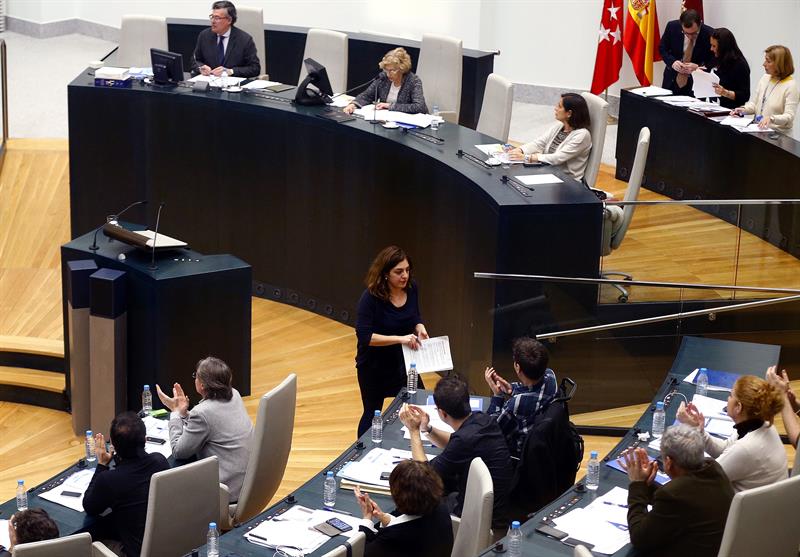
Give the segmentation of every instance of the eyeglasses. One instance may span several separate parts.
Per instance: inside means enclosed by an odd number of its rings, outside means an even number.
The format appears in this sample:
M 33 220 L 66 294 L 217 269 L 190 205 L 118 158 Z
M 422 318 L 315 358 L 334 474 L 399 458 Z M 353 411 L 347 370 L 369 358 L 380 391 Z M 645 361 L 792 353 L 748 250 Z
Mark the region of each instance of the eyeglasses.
M 230 19 L 230 16 L 223 16 L 209 15 L 209 20 L 215 22 L 217 22 L 223 20 Z
M 384 68 L 385 73 L 389 74 L 392 73 L 396 73 L 400 71 L 400 69 L 398 68 Z
M 192 379 L 196 379 L 197 375 L 197 374 L 196 370 L 194 373 L 193 371 L 191 375 Z
M 683 34 L 688 37 L 695 37 L 699 34 L 699 30 L 694 32 L 688 32 L 684 30 L 683 29 Z

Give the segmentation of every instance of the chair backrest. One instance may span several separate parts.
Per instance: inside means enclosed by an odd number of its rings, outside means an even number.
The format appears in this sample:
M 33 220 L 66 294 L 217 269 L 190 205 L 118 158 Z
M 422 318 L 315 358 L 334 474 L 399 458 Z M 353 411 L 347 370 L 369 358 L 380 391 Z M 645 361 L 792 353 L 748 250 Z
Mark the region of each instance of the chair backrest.
M 163 50 L 168 50 L 168 40 L 166 18 L 157 16 L 141 15 L 126 15 L 122 17 L 120 33 L 120 41 L 115 64 L 121 67 L 149 67 L 151 63 L 150 48 L 156 48 Z
M 493 73 L 488 76 L 487 80 L 479 119 L 476 130 L 499 140 L 503 143 L 507 143 L 509 132 L 513 101 L 513 84 L 507 79 L 497 74 Z
M 639 192 L 644 175 L 650 142 L 650 129 L 644 126 L 640 131 L 633 165 L 625 195 L 623 201 L 634 201 L 638 200 Z M 611 249 L 613 250 L 618 248 L 622 242 L 632 219 L 635 208 L 635 205 L 624 206 L 624 214 L 621 225 L 611 239 Z
M 592 552 L 583 545 L 576 545 L 574 549 L 573 557 L 593 557 Z
M 213 456 L 199 461 L 156 473 L 151 478 L 145 527 L 141 557 L 172 557 L 189 553 L 191 549 L 205 545 L 209 522 L 217 522 L 219 511 L 219 467 L 217 457 Z
M 347 88 L 348 54 L 348 37 L 345 33 L 322 29 L 310 29 L 307 36 L 303 60 L 310 58 L 325 66 L 330 83 L 334 93 L 343 93 Z M 299 84 L 306 77 L 307 73 L 305 66 L 301 61 Z
M 455 537 L 451 557 L 471 557 L 477 554 L 491 543 L 492 539 L 491 531 L 493 515 L 494 494 L 491 474 L 482 459 L 476 457 L 471 463 L 466 488 L 460 525 Z
M 266 66 L 266 56 L 264 26 L 263 9 L 259 8 L 239 5 L 236 9 L 237 13 L 237 21 L 236 26 L 249 34 L 253 38 L 256 48 L 262 74 L 267 73 Z
M 246 521 L 260 513 L 267 505 L 277 490 L 282 480 L 292 443 L 297 387 L 297 379 L 295 374 L 290 374 L 283 382 L 261 397 L 253 437 L 253 442 L 245 476 L 233 519 L 235 525 Z
M 800 545 L 800 528 L 797 528 L 797 503 L 800 499 L 800 476 L 793 477 L 772 484 L 736 493 L 731 504 L 718 557 L 741 557 L 758 555 L 769 556 L 796 556 Z
M 592 147 L 584 175 L 587 184 L 591 187 L 595 187 L 600 164 L 601 164 L 607 126 L 608 110 L 608 103 L 600 97 L 588 92 L 582 92 L 581 94 L 587 103 L 590 117 L 590 131 L 592 142 Z
M 342 544 L 322 556 L 323 557 L 363 557 L 365 551 L 366 539 L 364 532 L 359 532 L 347 540 L 350 545 L 351 550 L 349 554 L 348 553 L 346 545 Z
M 92 539 L 90 533 L 84 533 L 72 535 L 44 541 L 27 543 L 15 546 L 12 555 L 16 557 L 92 557 Z
M 422 81 L 426 104 L 432 110 L 434 105 L 438 106 L 442 116 L 457 124 L 460 110 L 463 65 L 462 40 L 447 36 L 427 34 L 422 36 L 419 58 L 417 65 L 417 74 Z

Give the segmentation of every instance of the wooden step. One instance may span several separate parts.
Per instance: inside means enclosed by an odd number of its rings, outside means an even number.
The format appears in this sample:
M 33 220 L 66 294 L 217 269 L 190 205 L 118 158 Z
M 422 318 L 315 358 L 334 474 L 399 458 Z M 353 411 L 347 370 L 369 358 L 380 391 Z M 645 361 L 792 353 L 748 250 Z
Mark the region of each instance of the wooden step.
M 51 357 L 56 358 L 64 358 L 64 341 L 59 339 L 53 339 L 30 337 L 7 335 L 0 335 L 0 352 L 9 352 Z
M 55 393 L 62 393 L 65 389 L 65 375 L 62 373 L 34 370 L 22 368 L 0 366 L 0 385 L 6 385 L 16 387 L 23 387 Z

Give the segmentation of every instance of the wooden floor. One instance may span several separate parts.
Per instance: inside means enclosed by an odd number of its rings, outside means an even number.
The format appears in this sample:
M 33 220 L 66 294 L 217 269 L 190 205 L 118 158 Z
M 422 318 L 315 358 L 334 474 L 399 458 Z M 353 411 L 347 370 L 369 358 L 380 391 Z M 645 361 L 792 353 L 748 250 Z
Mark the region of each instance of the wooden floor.
M 66 140 L 11 140 L 0 177 L 0 344 L 26 345 L 30 350 L 55 351 L 62 336 L 59 259 L 59 246 L 69 240 L 68 156 Z M 277 497 L 287 494 L 321 470 L 354 440 L 360 405 L 354 367 L 355 335 L 350 327 L 292 307 L 254 298 L 252 340 L 252 395 L 245 403 L 254 421 L 258 396 L 275 386 L 291 371 L 298 374 L 298 401 L 293 443 L 288 468 Z M 639 207 L 623 247 L 606 260 L 606 266 L 633 272 L 637 279 L 731 283 L 726 278 L 729 251 L 724 250 L 737 232 L 729 225 L 688 208 L 678 211 Z M 0 501 L 13 497 L 16 479 L 24 479 L 31 487 L 71 464 L 83 455 L 82 440 L 72 435 L 68 413 L 0 401 Z M 800 263 L 776 248 L 751 237 L 742 241 L 750 258 L 759 261 L 739 268 L 739 284 L 798 286 Z M 576 423 L 630 427 L 647 406 L 643 405 L 575 416 Z M 604 454 L 616 444 L 618 439 L 586 437 L 586 457 L 593 448 Z M 626 184 L 614 181 L 612 168 L 603 168 L 600 187 L 620 195 Z M 24 381 L 18 370 L 0 368 L 0 382 Z M 656 299 L 664 293 L 636 289 L 630 301 Z M 51 375 L 33 374 L 49 388 L 58 388 Z M 647 191 L 646 198 L 657 197 Z

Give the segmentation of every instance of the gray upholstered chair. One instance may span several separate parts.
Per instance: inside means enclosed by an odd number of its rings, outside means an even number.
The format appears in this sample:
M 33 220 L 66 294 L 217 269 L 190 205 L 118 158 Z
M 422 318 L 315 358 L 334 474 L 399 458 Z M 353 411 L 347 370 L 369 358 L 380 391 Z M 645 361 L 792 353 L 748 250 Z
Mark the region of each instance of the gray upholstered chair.
M 619 248 L 624 238 L 633 216 L 635 205 L 622 206 L 606 205 L 603 212 L 603 221 L 601 253 L 604 257 Z M 635 157 L 623 202 L 637 201 L 643 179 L 650 142 L 650 129 L 645 127 L 640 130 Z M 604 269 L 601 273 L 601 278 L 609 278 L 619 276 L 626 280 L 632 280 L 632 275 L 623 272 Z M 619 301 L 624 302 L 628 301 L 629 292 L 619 284 L 613 284 L 615 288 L 620 291 Z
M 416 72 L 422 81 L 425 98 L 428 108 L 432 111 L 434 105 L 438 106 L 442 117 L 449 122 L 458 123 L 460 111 L 463 66 L 462 47 L 462 40 L 451 37 L 425 34 L 422 38 Z
M 283 382 L 261 397 L 254 431 L 251 451 L 242 487 L 237 504 L 229 505 L 229 493 L 226 486 L 221 484 L 220 509 L 221 513 L 219 524 L 227 529 L 246 521 L 260 513 L 268 505 L 281 483 L 291 449 L 297 392 L 297 379 L 295 374 L 290 374 Z
M 588 92 L 582 92 L 581 94 L 587 103 L 591 122 L 590 126 L 590 130 L 592 142 L 592 147 L 584 175 L 585 182 L 591 187 L 595 187 L 600 164 L 601 164 L 607 126 L 608 112 L 608 103 L 600 97 Z
M 800 544 L 800 530 L 797 526 L 797 503 L 800 499 L 800 476 L 793 477 L 768 485 L 736 493 L 730 507 L 718 557 L 785 556 L 797 556 Z
M 350 546 L 350 553 L 345 543 L 335 548 L 322 556 L 323 557 L 363 557 L 365 550 L 366 538 L 364 532 L 358 532 L 346 541 Z
M 489 471 L 481 458 L 475 458 L 471 463 L 467 482 L 463 508 L 461 518 L 451 516 L 454 532 L 454 544 L 451 557 L 472 557 L 491 544 L 493 539 L 491 527 L 492 526 L 494 498 L 493 493 L 493 482 Z
M 14 546 L 13 557 L 117 557 L 105 545 L 99 542 L 92 543 L 91 535 L 86 532 L 44 541 L 21 544 Z
M 513 102 L 513 84 L 507 79 L 493 72 L 487 79 L 480 115 L 476 130 L 482 133 L 506 143 L 508 139 Z
M 168 50 L 168 40 L 166 18 L 157 16 L 143 15 L 126 15 L 122 17 L 120 32 L 120 41 L 115 63 L 119 67 L 151 67 L 150 49 L 155 48 L 163 50 Z
M 348 52 L 348 37 L 345 33 L 321 29 L 310 29 L 307 36 L 303 59 L 312 58 L 325 67 L 332 88 L 334 93 L 343 93 L 347 88 Z M 300 79 L 298 83 L 303 81 L 308 73 L 301 61 Z
M 589 549 L 582 545 L 577 545 L 574 549 L 573 557 L 593 557 L 593 555 Z
M 250 34 L 254 41 L 260 63 L 260 70 L 261 74 L 267 74 L 266 63 L 266 54 L 264 28 L 263 9 L 254 7 L 242 6 L 237 6 L 237 21 L 236 26 L 240 29 Z
M 219 467 L 217 457 L 213 456 L 199 461 L 156 473 L 151 478 L 145 527 L 141 557 L 173 557 L 186 554 L 192 549 L 205 544 L 209 522 L 217 522 L 219 505 Z

